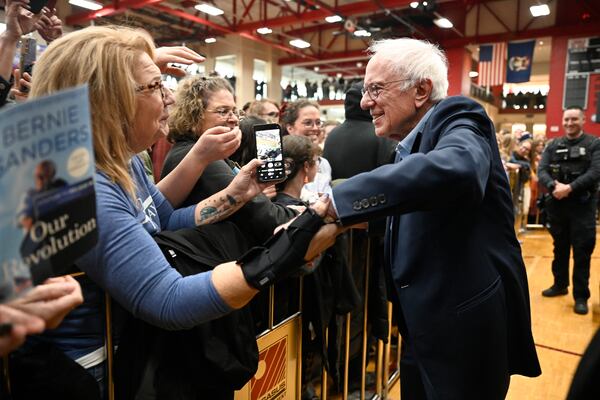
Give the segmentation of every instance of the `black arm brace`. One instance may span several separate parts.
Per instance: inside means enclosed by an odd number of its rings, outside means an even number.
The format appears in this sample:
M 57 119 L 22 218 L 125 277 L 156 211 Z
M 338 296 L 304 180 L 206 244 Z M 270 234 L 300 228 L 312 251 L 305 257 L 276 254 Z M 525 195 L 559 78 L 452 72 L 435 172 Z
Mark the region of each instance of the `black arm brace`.
M 322 218 L 311 209 L 309 207 L 285 229 L 281 229 L 262 246 L 253 247 L 236 262 L 241 265 L 245 280 L 252 286 L 260 290 L 276 282 L 286 278 L 295 272 L 306 263 L 304 256 L 313 237 L 323 224 Z

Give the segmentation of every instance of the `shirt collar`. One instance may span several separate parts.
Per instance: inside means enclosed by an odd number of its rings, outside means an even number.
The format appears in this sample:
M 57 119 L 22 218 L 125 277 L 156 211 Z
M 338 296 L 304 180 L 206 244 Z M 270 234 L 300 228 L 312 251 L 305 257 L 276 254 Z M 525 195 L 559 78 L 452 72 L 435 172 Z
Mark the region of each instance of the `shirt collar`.
M 400 157 L 404 158 L 410 154 L 417 136 L 418 132 L 420 132 L 426 123 L 436 105 L 434 104 L 426 113 L 421 119 L 418 123 L 404 139 L 398 144 L 396 148 L 396 152 L 399 153 Z

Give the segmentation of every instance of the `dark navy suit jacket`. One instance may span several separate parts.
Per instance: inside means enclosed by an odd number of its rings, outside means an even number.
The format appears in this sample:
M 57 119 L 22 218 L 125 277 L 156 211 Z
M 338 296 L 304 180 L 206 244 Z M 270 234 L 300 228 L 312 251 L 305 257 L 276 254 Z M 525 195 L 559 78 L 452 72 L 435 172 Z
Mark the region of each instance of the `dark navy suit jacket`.
M 418 365 L 430 399 L 485 399 L 504 398 L 508 376 L 512 373 L 535 377 L 541 373 L 532 336 L 527 278 L 519 244 L 514 233 L 512 201 L 508 183 L 499 154 L 493 125 L 481 106 L 474 101 L 463 97 L 450 97 L 439 102 L 417 136 L 410 155 L 400 161 L 351 178 L 333 189 L 333 197 L 341 221 L 345 226 L 384 215 L 389 216 L 386 237 L 386 257 L 400 307 L 400 328 Z

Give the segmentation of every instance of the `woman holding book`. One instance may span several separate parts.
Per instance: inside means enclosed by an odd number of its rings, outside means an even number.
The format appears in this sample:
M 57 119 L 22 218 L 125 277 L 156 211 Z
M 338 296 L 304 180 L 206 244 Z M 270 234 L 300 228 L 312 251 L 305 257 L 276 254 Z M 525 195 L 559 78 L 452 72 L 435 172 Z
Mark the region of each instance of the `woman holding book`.
M 83 84 L 89 84 L 96 170 L 97 215 L 99 240 L 95 249 L 75 262 L 90 280 L 83 285 L 86 302 L 73 313 L 52 334 L 52 341 L 69 356 L 101 380 L 104 359 L 103 338 L 98 336 L 102 303 L 101 288 L 107 291 L 113 300 L 135 317 L 160 328 L 171 330 L 184 330 L 222 316 L 243 306 L 264 286 L 286 276 L 302 265 L 311 239 L 323 223 L 320 217 L 327 208 L 327 199 L 322 200 L 277 235 L 270 243 L 284 253 L 274 261 L 265 257 L 270 248 L 255 248 L 240 261 L 223 263 L 206 272 L 184 277 L 171 266 L 152 237 L 163 230 L 175 230 L 213 223 L 231 215 L 262 190 L 263 186 L 256 181 L 255 171 L 260 161 L 254 160 L 244 166 L 226 188 L 194 205 L 178 209 L 207 164 L 214 160 L 226 157 L 234 151 L 239 143 L 239 132 L 222 127 L 204 133 L 178 166 L 156 186 L 147 179 L 141 162 L 134 154 L 149 147 L 167 132 L 168 106 L 173 103 L 173 96 L 161 83 L 161 69 L 181 55 L 185 58 L 198 58 L 185 49 L 156 50 L 148 34 L 137 30 L 119 27 L 91 27 L 69 34 L 51 44 L 38 61 L 31 91 L 32 98 L 50 94 L 62 89 Z

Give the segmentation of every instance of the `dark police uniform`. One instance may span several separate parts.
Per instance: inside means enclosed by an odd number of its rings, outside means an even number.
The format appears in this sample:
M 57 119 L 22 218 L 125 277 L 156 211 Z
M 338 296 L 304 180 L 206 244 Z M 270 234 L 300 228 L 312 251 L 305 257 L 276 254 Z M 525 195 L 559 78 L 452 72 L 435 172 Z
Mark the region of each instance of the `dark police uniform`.
M 552 193 L 555 186 L 554 180 L 564 184 L 570 184 L 572 191 L 567 197 L 560 200 L 548 195 L 545 205 L 549 230 L 554 240 L 554 259 L 552 263 L 552 270 L 554 278 L 554 288 L 565 289 L 569 286 L 569 260 L 570 248 L 573 248 L 574 267 L 573 274 L 573 297 L 577 300 L 587 300 L 590 296 L 588 285 L 590 270 L 590 258 L 595 246 L 596 231 L 595 222 L 598 182 L 600 178 L 600 140 L 594 136 L 583 134 L 575 139 L 569 139 L 565 136 L 552 141 L 543 152 L 538 171 L 539 180 Z

